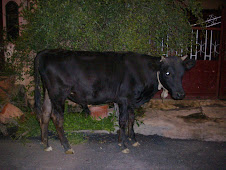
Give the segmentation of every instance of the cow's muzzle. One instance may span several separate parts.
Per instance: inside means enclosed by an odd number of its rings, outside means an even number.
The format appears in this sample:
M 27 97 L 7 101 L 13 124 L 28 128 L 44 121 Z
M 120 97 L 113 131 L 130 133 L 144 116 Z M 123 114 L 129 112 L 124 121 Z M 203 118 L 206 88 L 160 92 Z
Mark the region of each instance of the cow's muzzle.
M 183 92 L 177 92 L 171 96 L 173 97 L 171 98 L 178 100 L 180 100 L 184 98 L 185 97 L 185 93 Z

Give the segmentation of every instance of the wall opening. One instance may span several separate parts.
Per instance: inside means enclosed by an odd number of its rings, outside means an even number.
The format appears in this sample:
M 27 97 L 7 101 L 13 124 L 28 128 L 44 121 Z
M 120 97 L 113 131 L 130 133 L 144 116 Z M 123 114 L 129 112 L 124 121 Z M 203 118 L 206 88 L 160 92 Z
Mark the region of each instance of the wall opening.
M 18 14 L 19 14 L 18 10 L 19 8 L 16 2 L 12 1 L 10 1 L 6 4 L 5 9 L 6 7 L 6 26 L 7 36 L 8 40 L 15 40 L 19 35 L 19 19 Z

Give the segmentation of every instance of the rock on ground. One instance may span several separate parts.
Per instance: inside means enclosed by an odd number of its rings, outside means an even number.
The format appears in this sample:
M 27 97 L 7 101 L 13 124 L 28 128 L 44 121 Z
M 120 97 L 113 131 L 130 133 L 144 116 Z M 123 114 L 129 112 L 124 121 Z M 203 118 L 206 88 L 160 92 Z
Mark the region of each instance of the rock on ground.
M 0 123 L 6 124 L 12 122 L 12 121 L 14 118 L 18 118 L 23 115 L 23 112 L 17 107 L 9 103 L 5 105 L 2 110 L 0 114 Z

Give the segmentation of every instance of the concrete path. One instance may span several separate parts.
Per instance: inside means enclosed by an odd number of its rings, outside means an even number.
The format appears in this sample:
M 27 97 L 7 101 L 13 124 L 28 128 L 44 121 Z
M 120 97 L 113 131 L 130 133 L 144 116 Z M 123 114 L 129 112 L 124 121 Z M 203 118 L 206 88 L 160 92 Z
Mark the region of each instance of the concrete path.
M 145 112 L 144 116 L 140 118 L 138 122 L 144 122 L 139 127 L 135 125 L 135 132 L 139 134 L 148 135 L 157 135 L 177 139 L 196 139 L 206 141 L 226 141 L 226 101 L 218 100 L 184 100 L 180 101 L 170 100 L 165 100 L 162 104 L 162 100 L 152 100 L 144 106 Z

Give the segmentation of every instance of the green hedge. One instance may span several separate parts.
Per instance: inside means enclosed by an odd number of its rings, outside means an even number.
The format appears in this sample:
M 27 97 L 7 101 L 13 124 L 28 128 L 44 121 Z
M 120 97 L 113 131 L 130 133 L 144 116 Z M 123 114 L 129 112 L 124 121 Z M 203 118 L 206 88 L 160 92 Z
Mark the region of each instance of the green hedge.
M 37 0 L 28 8 L 24 8 L 22 15 L 27 21 L 27 24 L 22 26 L 21 36 L 15 41 L 17 53 L 13 57 L 23 61 L 32 62 L 28 56 L 31 51 L 36 52 L 44 49 L 57 48 L 80 50 L 107 51 L 131 51 L 143 53 L 148 53 L 154 55 L 160 55 L 161 51 L 159 47 L 163 38 L 168 35 L 168 42 L 166 42 L 169 48 L 174 49 L 185 48 L 190 43 L 191 35 L 191 27 L 188 21 L 191 15 L 199 19 L 201 18 L 201 9 L 199 4 L 194 0 L 184 1 L 186 0 L 99 0 Z

